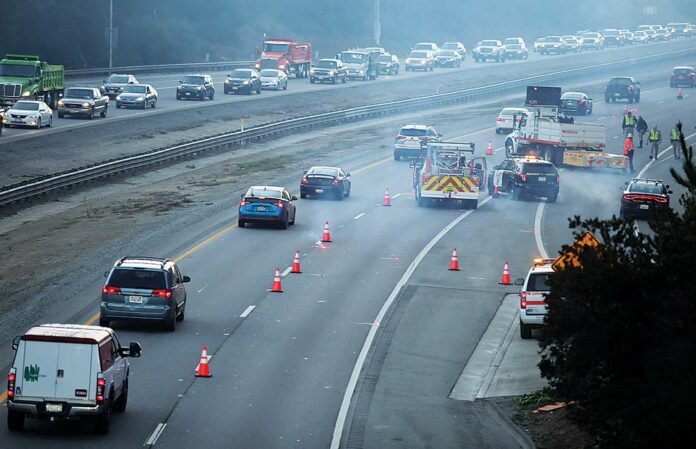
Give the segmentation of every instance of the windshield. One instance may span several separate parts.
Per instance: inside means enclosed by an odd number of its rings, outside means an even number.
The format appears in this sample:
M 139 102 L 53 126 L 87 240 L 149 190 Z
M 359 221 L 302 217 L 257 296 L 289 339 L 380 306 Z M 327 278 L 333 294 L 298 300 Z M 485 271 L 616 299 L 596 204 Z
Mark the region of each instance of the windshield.
M 504 44 L 508 45 L 509 44 L 519 44 L 519 39 L 517 38 L 507 38 L 506 40 L 505 38 Z
M 682 68 L 678 69 L 675 69 L 674 72 L 675 75 L 686 75 L 691 73 L 695 70 L 693 69 Z
M 233 71 L 230 75 L 230 77 L 235 78 L 250 78 L 251 76 L 251 70 L 248 70 L 238 69 Z
M 155 289 L 161 289 L 166 288 L 165 277 L 164 272 L 151 270 L 137 269 L 115 269 L 112 273 L 108 282 L 109 285 L 116 286 L 122 288 Z
M 455 56 L 456 52 L 452 50 L 444 50 L 440 52 L 441 57 L 442 56 L 449 56 L 447 57 Z
M 16 110 L 31 111 L 35 111 L 39 110 L 39 103 L 27 102 L 20 101 L 16 103 L 12 109 Z
M 529 276 L 526 288 L 526 291 L 543 292 L 550 292 L 550 286 L 548 282 L 549 274 L 537 273 L 533 273 L 529 275 Z
M 546 38 L 540 38 L 535 41 L 537 43 L 541 43 L 546 42 Z
M 664 190 L 662 185 L 655 184 L 651 184 L 644 182 L 637 182 L 632 184 L 629 190 L 630 192 L 652 194 L 663 194 Z
M 318 68 L 333 69 L 337 67 L 336 61 L 330 60 L 321 60 L 317 62 L 316 67 Z
M 557 36 L 551 36 L 546 38 L 546 42 L 557 43 L 561 42 L 561 38 Z
M 408 128 L 404 128 L 403 130 L 402 128 L 399 134 L 403 136 L 410 137 L 417 137 L 426 136 L 427 134 L 427 130 L 423 129 Z
M 260 74 L 263 77 L 277 77 L 279 71 L 271 69 L 265 69 L 261 71 Z
M 627 78 L 615 78 L 610 80 L 610 84 L 613 85 L 618 85 L 625 86 L 631 84 L 631 80 Z
M 433 46 L 432 44 L 420 43 L 421 44 L 416 44 L 413 49 L 416 50 L 433 50 Z
M 136 85 L 129 85 L 124 88 L 124 93 L 128 93 L 145 94 L 147 90 L 146 91 L 146 86 Z
M 65 93 L 64 97 L 68 98 L 93 99 L 93 93 L 92 89 L 69 88 Z
M 385 62 L 387 63 L 392 62 L 392 56 L 390 55 L 382 55 L 377 58 L 378 63 L 379 62 Z
M 338 169 L 329 167 L 314 167 L 308 171 L 308 175 L 321 175 L 337 177 L 338 175 Z
M 127 84 L 129 80 L 129 77 L 125 75 L 112 75 L 108 78 L 107 83 L 122 84 Z
M 0 76 L 13 77 L 19 77 L 30 78 L 34 76 L 34 67 L 29 65 L 0 64 Z
M 508 108 L 504 108 L 499 115 L 503 116 L 522 115 L 520 114 L 526 113 L 526 111 L 521 109 Z
M 411 58 L 422 59 L 426 59 L 428 56 L 427 52 L 419 51 L 414 51 L 408 56 Z
M 507 49 L 516 50 L 520 49 L 523 47 L 519 44 L 507 44 L 506 47 Z
M 345 53 L 341 53 L 341 60 L 346 63 L 361 63 L 365 61 L 366 59 L 366 55 L 362 53 L 358 53 L 344 52 Z
M 577 100 L 584 99 L 584 94 L 580 93 L 566 93 L 562 95 L 561 99 L 566 99 Z
M 481 41 L 479 44 L 479 46 L 498 46 L 497 41 L 491 40 L 484 40 L 486 41 Z
M 443 43 L 442 49 L 454 50 L 458 50 L 459 47 L 457 43 L 445 43 L 444 45 Z
M 264 46 L 263 50 L 264 52 L 268 52 L 287 53 L 289 49 L 289 44 L 285 43 L 265 43 Z
M 250 188 L 245 197 L 267 198 L 271 198 L 282 199 L 282 192 L 279 190 L 273 190 L 261 188 Z
M 200 76 L 186 76 L 182 79 L 183 84 L 189 84 L 200 85 L 204 84 L 205 80 L 204 77 Z
M 619 31 L 615 30 L 608 30 L 604 32 L 605 37 L 606 36 L 610 36 L 613 37 L 619 36 Z
M 529 163 L 525 163 L 524 167 L 523 172 L 529 175 L 556 175 L 556 170 L 554 166 L 550 164 Z

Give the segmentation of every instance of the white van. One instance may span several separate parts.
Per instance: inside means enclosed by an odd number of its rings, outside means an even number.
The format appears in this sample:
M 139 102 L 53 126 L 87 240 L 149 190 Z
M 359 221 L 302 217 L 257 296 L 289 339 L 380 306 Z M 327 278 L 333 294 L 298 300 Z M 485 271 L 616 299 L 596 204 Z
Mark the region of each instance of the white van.
M 102 434 L 108 433 L 112 410 L 118 412 L 125 412 L 128 396 L 129 363 L 125 357 L 140 357 L 141 349 L 137 342 L 131 342 L 128 348 L 122 348 L 113 330 L 107 327 L 63 324 L 45 324 L 33 328 L 13 340 L 13 348 L 16 352 L 8 377 L 7 401 L 8 413 L 8 426 L 10 430 L 17 431 L 23 429 L 26 416 L 53 421 L 87 417 L 95 419 L 95 432 Z

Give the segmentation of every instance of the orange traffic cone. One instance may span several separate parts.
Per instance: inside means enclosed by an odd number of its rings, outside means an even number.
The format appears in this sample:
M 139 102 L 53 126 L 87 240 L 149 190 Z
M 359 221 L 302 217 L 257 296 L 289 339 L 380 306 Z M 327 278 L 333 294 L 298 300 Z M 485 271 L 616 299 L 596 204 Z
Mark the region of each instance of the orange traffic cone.
M 328 221 L 326 221 L 325 224 L 321 241 L 322 242 L 326 243 L 327 242 L 332 242 L 330 234 Z
M 508 262 L 506 259 L 504 266 L 504 268 L 502 278 L 500 282 L 501 285 L 512 285 L 512 283 L 510 279 L 510 276 Z
M 281 279 L 280 270 L 279 268 L 276 268 L 274 279 L 272 287 L 271 292 L 276 292 L 278 293 L 283 292 L 282 287 Z
M 458 257 L 456 248 L 454 248 L 452 254 L 450 263 L 449 268 L 450 271 L 459 271 Z
M 628 109 L 627 105 L 624 105 L 624 107 L 623 114 L 626 115 L 627 115 L 628 111 Z
M 391 206 L 389 190 L 388 187 L 385 192 L 384 200 L 383 202 L 383 206 Z
M 207 351 L 207 347 L 205 344 L 202 348 L 202 352 L 200 361 L 198 366 L 196 370 L 195 377 L 205 377 L 207 378 L 212 377 L 209 367 Z
M 678 90 L 677 95 L 677 99 L 683 99 L 683 92 L 681 87 L 679 87 Z
M 487 155 L 493 155 L 493 151 L 492 142 L 489 138 L 489 140 L 487 148 Z
M 293 273 L 302 273 L 300 265 L 300 254 L 299 250 L 296 250 L 296 251 L 292 267 L 290 272 Z

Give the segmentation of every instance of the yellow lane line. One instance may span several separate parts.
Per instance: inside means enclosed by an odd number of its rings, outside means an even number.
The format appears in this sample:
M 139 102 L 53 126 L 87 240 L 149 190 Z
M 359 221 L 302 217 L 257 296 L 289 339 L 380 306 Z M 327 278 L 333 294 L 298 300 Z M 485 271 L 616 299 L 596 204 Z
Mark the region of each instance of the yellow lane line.
M 198 251 L 209 244 L 230 232 L 239 226 L 235 223 L 217 232 L 203 241 L 197 244 L 190 248 L 180 255 L 174 258 L 175 261 L 178 262 Z

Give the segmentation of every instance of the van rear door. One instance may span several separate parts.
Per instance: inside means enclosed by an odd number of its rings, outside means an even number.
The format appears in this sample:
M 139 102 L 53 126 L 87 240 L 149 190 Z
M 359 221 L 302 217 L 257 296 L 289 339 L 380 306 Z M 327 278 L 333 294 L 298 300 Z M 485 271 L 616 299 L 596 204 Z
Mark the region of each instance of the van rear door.
M 17 368 L 17 382 L 16 397 L 24 397 L 51 398 L 55 397 L 56 383 L 56 369 L 58 361 L 58 349 L 59 343 L 47 341 L 36 341 L 26 340 L 20 342 L 20 346 L 18 349 L 15 367 Z
M 94 350 L 95 346 L 92 344 L 59 342 L 57 367 L 55 375 L 56 379 L 55 398 L 72 400 L 75 399 L 84 400 L 93 399 L 96 380 L 92 381 L 91 369 L 93 365 Z

